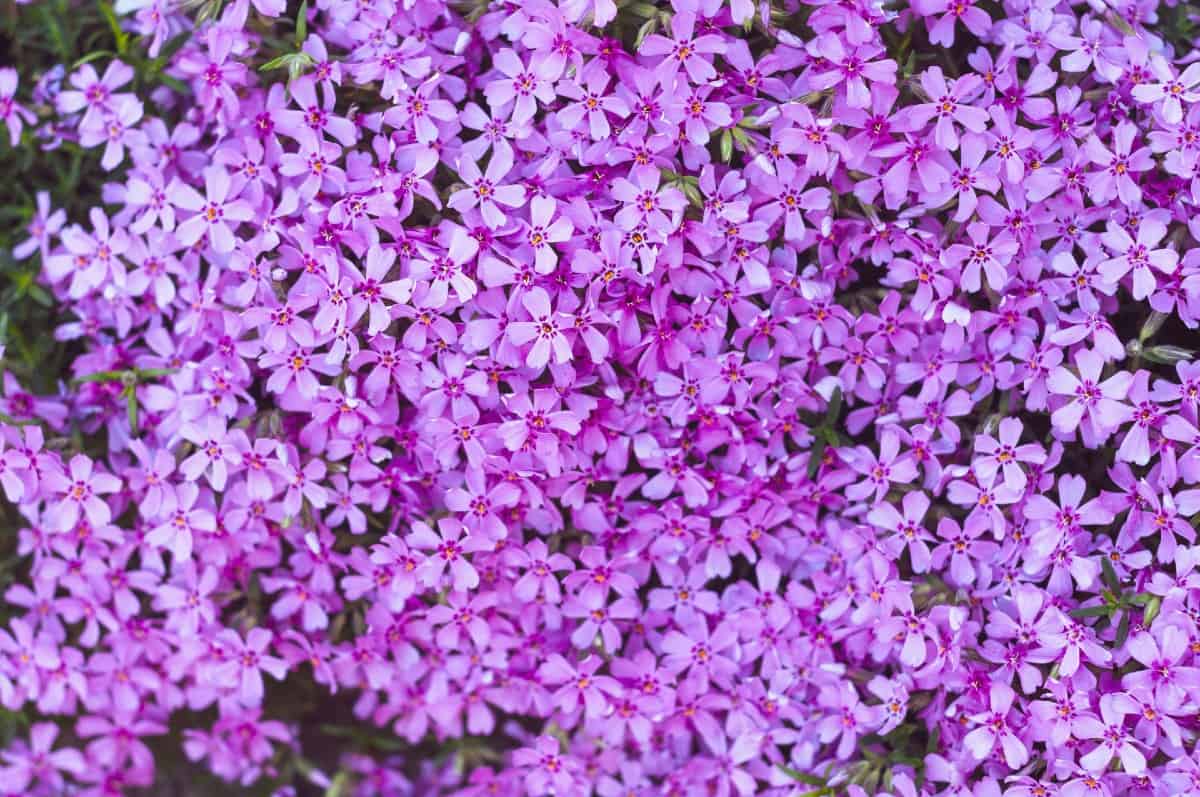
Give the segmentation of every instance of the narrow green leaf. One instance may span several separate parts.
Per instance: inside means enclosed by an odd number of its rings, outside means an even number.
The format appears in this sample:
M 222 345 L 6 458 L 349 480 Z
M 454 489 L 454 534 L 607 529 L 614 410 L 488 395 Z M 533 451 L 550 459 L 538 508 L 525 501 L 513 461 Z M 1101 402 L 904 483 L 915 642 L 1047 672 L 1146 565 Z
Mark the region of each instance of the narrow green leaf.
M 346 787 L 348 779 L 346 771 L 339 771 L 326 791 L 324 797 L 342 797 Z
M 1143 343 L 1157 333 L 1168 317 L 1168 314 L 1158 311 L 1153 311 L 1143 324 L 1139 334 L 1138 340 Z
M 193 33 L 189 30 L 172 37 L 161 49 L 157 57 L 154 62 L 160 70 L 163 65 L 169 62 L 174 55 L 187 43 L 192 39 Z
M 1069 613 L 1072 617 L 1082 618 L 1104 616 L 1109 614 L 1111 610 L 1108 606 L 1094 606 L 1071 610 Z
M 835 387 L 834 391 L 829 400 L 825 418 L 826 424 L 831 425 L 840 417 L 843 401 L 843 395 L 840 387 Z
M 1128 637 L 1130 628 L 1130 612 L 1126 611 L 1122 615 L 1117 631 L 1114 643 L 1118 648 L 1123 646 Z
M 1120 582 L 1110 560 L 1106 555 L 1101 558 L 1101 563 L 1104 583 L 1114 592 L 1118 592 L 1120 588 Z
M 1153 362 L 1161 364 L 1172 365 L 1179 362 L 1192 360 L 1195 356 L 1195 351 L 1172 345 L 1160 345 L 1146 348 L 1142 351 L 1144 358 Z
M 126 399 L 127 411 L 127 415 L 132 435 L 138 435 L 139 421 L 139 407 L 134 387 L 131 385 L 123 391 Z
M 114 56 L 114 52 L 107 50 L 97 50 L 86 55 L 75 61 L 72 66 L 72 71 L 77 68 L 83 65 L 102 58 Z
M 719 142 L 720 144 L 720 155 L 723 162 L 727 163 L 731 160 L 733 147 L 733 141 L 732 132 L 726 128 L 721 134 Z
M 1142 625 L 1149 628 L 1158 615 L 1162 604 L 1162 599 L 1158 596 L 1153 596 L 1147 603 L 1144 610 L 1143 615 Z
M 647 19 L 639 28 L 635 38 L 634 47 L 635 52 L 640 46 L 646 37 L 653 33 L 657 27 L 658 23 L 658 16 Z
M 268 61 L 259 67 L 259 71 L 263 72 L 281 68 L 287 65 L 291 59 L 293 53 L 286 53 Z
M 28 291 L 28 295 L 36 302 L 44 307 L 51 307 L 53 303 L 53 299 L 45 289 L 38 285 L 31 285 Z
M 187 95 L 191 93 L 190 88 L 182 81 L 172 76 L 164 74 L 160 74 L 158 78 L 161 82 L 178 94 Z
M 817 438 L 815 445 L 811 451 L 807 469 L 807 473 L 810 480 L 815 479 L 823 461 L 826 445 L 823 439 Z
M 128 372 L 124 371 L 101 371 L 73 379 L 72 382 L 78 384 L 96 382 L 121 381 Z
M 118 55 L 125 55 L 128 49 L 128 42 L 129 38 L 128 33 L 121 28 L 120 23 L 114 11 L 112 4 L 108 2 L 100 2 L 99 7 L 101 12 L 109 26 L 113 34 L 117 49 Z
M 308 0 L 303 0 L 300 7 L 296 20 L 295 37 L 295 42 L 298 49 L 302 47 L 307 37 L 307 32 Z
M 135 369 L 136 376 L 140 379 L 149 379 L 167 376 L 177 373 L 179 369 L 171 368 L 151 368 L 149 369 Z
M 808 774 L 781 764 L 777 764 L 777 767 L 782 773 L 795 780 L 810 785 L 819 786 L 823 787 L 827 785 L 824 779 L 814 775 Z

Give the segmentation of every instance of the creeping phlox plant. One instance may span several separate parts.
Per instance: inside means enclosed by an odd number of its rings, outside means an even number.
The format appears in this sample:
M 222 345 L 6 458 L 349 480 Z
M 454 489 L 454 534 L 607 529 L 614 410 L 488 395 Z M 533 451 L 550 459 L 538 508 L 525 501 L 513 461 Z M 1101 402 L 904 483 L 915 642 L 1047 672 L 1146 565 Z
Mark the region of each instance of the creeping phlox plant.
M 123 0 L 113 4 L 51 0 L 9 6 L 3 25 L 16 67 L 0 69 L 0 116 L 6 124 L 4 238 L 0 579 L 0 795 L 150 795 L 171 782 L 248 794 L 668 797 L 1200 795 L 1200 362 L 1200 71 L 1189 6 L 1120 0 L 731 1 Z

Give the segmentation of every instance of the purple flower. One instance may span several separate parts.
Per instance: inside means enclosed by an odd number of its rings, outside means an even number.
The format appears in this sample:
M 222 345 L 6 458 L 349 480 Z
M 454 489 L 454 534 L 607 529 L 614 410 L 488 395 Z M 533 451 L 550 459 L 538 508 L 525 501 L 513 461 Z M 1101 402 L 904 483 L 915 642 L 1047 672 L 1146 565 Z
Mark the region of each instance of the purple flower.
M 478 206 L 486 223 L 493 229 L 504 226 L 505 216 L 499 205 L 511 208 L 520 207 L 525 201 L 525 189 L 519 185 L 505 185 L 500 181 L 510 173 L 513 164 L 511 147 L 505 146 L 494 147 L 485 173 L 481 172 L 473 160 L 465 157 L 459 164 L 459 172 L 467 187 L 452 194 L 448 202 L 449 206 L 462 213 Z
M 15 100 L 19 77 L 17 71 L 11 68 L 2 68 L 0 72 L 0 120 L 3 120 L 9 132 L 11 146 L 15 148 L 20 141 L 24 124 L 33 124 L 36 120 L 34 114 Z
M 1105 379 L 1100 379 L 1104 361 L 1093 350 L 1081 349 L 1074 355 L 1078 376 L 1062 365 L 1049 375 L 1047 384 L 1052 395 L 1069 397 L 1067 402 L 1052 413 L 1053 428 L 1065 433 L 1079 428 L 1085 444 L 1093 447 L 1128 417 L 1131 409 L 1123 403 L 1133 376 L 1128 372 L 1120 371 Z
M 1148 218 L 1138 228 L 1136 241 L 1122 226 L 1110 223 L 1107 231 L 1102 237 L 1103 244 L 1117 256 L 1100 263 L 1099 270 L 1104 279 L 1112 283 L 1118 283 L 1129 271 L 1133 273 L 1133 297 L 1139 301 L 1148 297 L 1157 285 L 1151 266 L 1166 274 L 1170 274 L 1176 267 L 1180 256 L 1171 248 L 1155 249 L 1156 245 L 1166 236 L 1166 225 Z
M 1146 171 L 1154 165 L 1149 147 L 1133 148 L 1138 129 L 1130 123 L 1122 123 L 1114 129 L 1114 147 L 1111 151 L 1094 135 L 1086 141 L 1084 148 L 1092 163 L 1102 167 L 1087 176 L 1087 185 L 1089 194 L 1095 202 L 1103 203 L 1115 196 L 1125 203 L 1135 203 L 1141 200 L 1142 192 L 1134 178 L 1136 173 Z
M 964 737 L 963 744 L 975 759 L 982 760 L 988 757 L 998 743 L 1001 747 L 1005 762 L 1013 769 L 1021 768 L 1029 758 L 1029 751 L 1010 722 L 1011 712 L 1015 694 L 1011 688 L 999 683 L 992 683 L 988 690 L 988 709 L 970 717 L 978 726 Z
M 562 72 L 562 65 L 554 60 L 536 56 L 526 65 L 512 49 L 503 49 L 494 56 L 494 67 L 504 75 L 504 79 L 488 82 L 485 88 L 486 99 L 493 110 L 512 109 L 503 115 L 514 124 L 519 125 L 530 120 L 536 112 L 538 102 L 549 104 L 556 99 L 555 82 Z
M 700 85 L 707 83 L 716 76 L 716 71 L 707 56 L 724 52 L 725 44 L 718 35 L 706 34 L 695 36 L 696 14 L 691 11 L 680 11 L 672 16 L 670 23 L 671 37 L 655 34 L 649 36 L 641 43 L 640 54 L 651 56 L 664 56 L 656 71 L 661 84 L 666 87 L 673 84 L 680 68 L 684 69 L 693 84 Z
M 1122 678 L 1122 686 L 1127 689 L 1153 690 L 1157 701 L 1162 704 L 1173 708 L 1181 705 L 1187 697 L 1200 687 L 1200 668 L 1180 664 L 1188 649 L 1188 642 L 1182 630 L 1172 625 L 1162 625 L 1156 634 L 1144 631 L 1133 635 L 1128 642 L 1128 653 L 1146 668 L 1129 673 Z
M 263 671 L 277 680 L 283 679 L 288 669 L 285 661 L 266 652 L 273 639 L 272 632 L 262 628 L 252 628 L 243 639 L 233 631 L 221 635 L 229 648 L 229 659 L 217 668 L 215 675 L 219 680 L 234 688 L 242 704 L 248 706 L 261 706 L 264 692 Z
M 30 731 L 30 742 L 27 746 L 20 742 L 2 754 L 8 768 L 2 772 L 6 788 L 18 794 L 34 784 L 47 789 L 62 789 L 65 783 L 63 773 L 79 776 L 87 766 L 84 756 L 73 748 L 52 749 L 59 732 L 59 727 L 51 722 L 34 724 Z
M 67 472 L 51 470 L 42 474 L 41 483 L 49 490 L 59 495 L 53 510 L 54 525 L 60 530 L 70 530 L 82 517 L 95 526 L 107 524 L 112 517 L 108 503 L 100 496 L 118 491 L 121 486 L 120 480 L 112 475 L 95 470 L 93 461 L 79 453 L 71 458 Z
M 229 175 L 221 166 L 211 166 L 204 171 L 205 193 L 204 197 L 185 183 L 176 183 L 168 195 L 168 200 L 177 207 L 194 212 L 194 215 L 180 223 L 174 232 L 184 246 L 191 246 L 207 234 L 209 243 L 217 253 L 228 253 L 233 251 L 236 241 L 232 231 L 239 223 L 249 221 L 253 216 L 253 211 L 249 204 L 231 195 L 231 183 Z

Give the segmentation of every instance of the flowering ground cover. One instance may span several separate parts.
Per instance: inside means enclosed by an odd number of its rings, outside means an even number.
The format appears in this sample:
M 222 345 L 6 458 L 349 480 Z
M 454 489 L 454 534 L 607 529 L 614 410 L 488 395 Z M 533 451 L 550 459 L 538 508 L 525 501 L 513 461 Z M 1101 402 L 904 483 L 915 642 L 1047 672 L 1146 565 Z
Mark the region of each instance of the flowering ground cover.
M 306 0 L 39 0 L 0 8 L 0 493 L 0 796 L 200 795 L 676 797 L 1091 797 L 1200 795 L 1200 248 L 1200 57 L 1191 5 L 1099 0 L 731 0 Z

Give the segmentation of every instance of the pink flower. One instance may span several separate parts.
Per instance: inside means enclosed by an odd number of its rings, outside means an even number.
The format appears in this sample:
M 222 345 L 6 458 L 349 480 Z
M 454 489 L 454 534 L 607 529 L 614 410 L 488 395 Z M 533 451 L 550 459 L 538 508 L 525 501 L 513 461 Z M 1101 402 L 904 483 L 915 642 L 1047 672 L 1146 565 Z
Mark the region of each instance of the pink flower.
M 170 202 L 177 207 L 194 212 L 194 215 L 180 223 L 175 231 L 178 238 L 185 246 L 191 246 L 206 235 L 213 250 L 219 253 L 228 253 L 233 251 L 236 241 L 232 231 L 239 223 L 249 221 L 253 216 L 253 211 L 248 203 L 231 194 L 231 183 L 229 175 L 223 167 L 213 165 L 204 171 L 205 197 L 185 183 L 176 183 L 167 195 Z
M 52 516 L 56 528 L 63 531 L 73 528 L 80 519 L 85 518 L 92 526 L 103 526 L 111 520 L 111 511 L 107 502 L 99 496 L 117 492 L 121 486 L 121 481 L 111 474 L 95 471 L 93 461 L 81 453 L 71 457 L 67 474 L 56 469 L 43 473 L 42 482 L 46 488 L 61 495 L 54 507 Z
M 261 705 L 264 693 L 263 671 L 277 680 L 282 680 L 288 670 L 286 662 L 266 652 L 274 637 L 268 629 L 252 627 L 243 640 L 235 631 L 228 630 L 220 636 L 229 647 L 229 659 L 217 668 L 215 675 L 222 682 L 235 689 L 238 697 L 243 705 L 251 707 Z
M 504 226 L 506 218 L 500 206 L 515 208 L 525 203 L 525 189 L 519 185 L 507 185 L 500 183 L 512 170 L 513 161 L 511 148 L 506 145 L 495 147 L 485 173 L 481 172 L 475 162 L 469 158 L 463 158 L 458 165 L 459 173 L 467 187 L 452 194 L 447 202 L 449 206 L 461 212 L 478 206 L 486 224 L 493 229 Z
M 1001 747 L 1004 759 L 1010 768 L 1017 769 L 1024 765 L 1029 758 L 1029 751 L 1010 722 L 1011 712 L 1015 694 L 1011 688 L 999 683 L 991 683 L 989 690 L 989 709 L 970 717 L 978 726 L 963 738 L 963 746 L 979 761 L 988 757 L 998 743 Z
M 1050 374 L 1047 384 L 1052 395 L 1069 398 L 1052 413 L 1053 428 L 1063 433 L 1070 433 L 1079 428 L 1086 445 L 1094 446 L 1129 417 L 1132 410 L 1123 402 L 1133 377 L 1129 372 L 1119 371 L 1106 379 L 1100 379 L 1104 361 L 1093 350 L 1081 349 L 1074 354 L 1078 376 L 1062 365 Z

